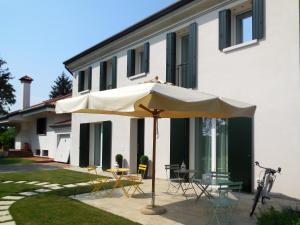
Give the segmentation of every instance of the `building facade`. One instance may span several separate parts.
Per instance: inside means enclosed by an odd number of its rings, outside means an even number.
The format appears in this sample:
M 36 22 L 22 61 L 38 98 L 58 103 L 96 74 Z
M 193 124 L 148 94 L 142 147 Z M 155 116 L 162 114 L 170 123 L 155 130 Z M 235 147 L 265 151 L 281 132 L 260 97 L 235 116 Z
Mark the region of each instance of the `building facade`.
M 252 165 L 255 160 L 269 167 L 282 167 L 282 174 L 278 177 L 273 191 L 300 198 L 300 183 L 292 182 L 300 177 L 299 151 L 300 121 L 297 116 L 300 112 L 299 59 L 299 1 L 250 0 L 204 0 L 198 1 L 189 0 L 177 2 L 138 23 L 66 61 L 65 66 L 73 75 L 73 96 L 141 83 L 158 76 L 160 80 L 169 82 L 176 85 L 238 100 L 257 105 L 254 119 L 239 118 L 226 120 L 202 118 L 188 119 L 159 119 L 159 135 L 157 141 L 157 177 L 165 179 L 164 165 L 184 162 L 190 168 L 194 168 L 203 173 L 207 171 L 229 171 L 234 180 L 243 180 L 246 192 L 254 189 L 256 179 L 260 171 Z M 114 164 L 116 154 L 122 154 L 124 158 L 124 165 L 134 171 L 141 155 L 152 156 L 152 119 L 132 118 L 107 115 L 72 114 L 71 151 L 71 164 L 82 166 L 92 164 L 106 168 Z

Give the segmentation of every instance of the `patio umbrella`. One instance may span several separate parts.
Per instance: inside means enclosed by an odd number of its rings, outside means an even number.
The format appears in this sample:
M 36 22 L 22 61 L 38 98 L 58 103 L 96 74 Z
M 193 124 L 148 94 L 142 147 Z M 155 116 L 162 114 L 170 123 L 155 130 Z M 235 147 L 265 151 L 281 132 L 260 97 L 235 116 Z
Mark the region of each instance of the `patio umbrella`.
M 156 78 L 154 81 L 136 85 L 130 86 L 98 92 L 94 92 L 73 98 L 61 100 L 56 103 L 56 113 L 85 113 L 108 114 L 136 117 L 153 117 L 153 135 L 152 170 L 152 196 L 151 207 L 147 207 L 155 213 L 161 213 L 165 210 L 155 206 L 155 173 L 156 151 L 156 142 L 157 122 L 158 118 L 188 118 L 199 117 L 220 118 L 243 117 L 253 117 L 256 107 L 253 105 L 230 99 L 216 96 L 198 91 L 162 83 Z

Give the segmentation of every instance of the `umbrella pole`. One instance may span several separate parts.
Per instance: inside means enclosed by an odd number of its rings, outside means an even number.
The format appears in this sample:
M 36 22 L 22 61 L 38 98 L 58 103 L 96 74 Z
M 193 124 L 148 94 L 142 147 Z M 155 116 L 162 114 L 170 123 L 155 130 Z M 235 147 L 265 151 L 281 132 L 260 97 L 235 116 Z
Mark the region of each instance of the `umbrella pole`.
M 155 115 L 153 117 L 153 143 L 152 160 L 152 199 L 151 204 L 153 208 L 155 205 L 155 176 L 156 158 L 156 145 L 157 127 L 157 123 L 158 117 L 159 116 Z

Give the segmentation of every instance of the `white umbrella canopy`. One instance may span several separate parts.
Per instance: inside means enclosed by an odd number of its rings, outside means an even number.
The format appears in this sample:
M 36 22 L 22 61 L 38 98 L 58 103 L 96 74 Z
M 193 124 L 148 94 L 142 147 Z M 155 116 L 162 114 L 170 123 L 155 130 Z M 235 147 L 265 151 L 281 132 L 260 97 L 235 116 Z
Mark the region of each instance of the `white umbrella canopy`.
M 150 82 L 136 85 L 98 92 L 94 92 L 80 96 L 61 100 L 56 103 L 56 113 L 85 113 L 108 114 L 136 117 L 153 117 L 153 135 L 152 170 L 152 199 L 151 206 L 144 212 L 148 214 L 158 214 L 166 212 L 163 208 L 155 206 L 155 179 L 156 145 L 156 138 L 157 122 L 158 118 L 186 118 L 201 117 L 220 118 L 243 117 L 253 117 L 256 107 L 253 105 L 197 91 L 167 84 L 160 83 L 157 79 L 153 82 Z
M 237 101 L 208 94 L 202 92 L 161 83 L 144 83 L 136 85 L 104 91 L 94 92 L 73 98 L 61 100 L 56 103 L 56 113 L 70 113 L 74 112 L 83 113 L 112 114 L 139 117 L 153 117 L 153 114 L 149 110 L 160 110 L 159 118 L 181 118 L 204 117 L 219 118 L 242 117 L 253 117 L 256 107 L 253 105 Z

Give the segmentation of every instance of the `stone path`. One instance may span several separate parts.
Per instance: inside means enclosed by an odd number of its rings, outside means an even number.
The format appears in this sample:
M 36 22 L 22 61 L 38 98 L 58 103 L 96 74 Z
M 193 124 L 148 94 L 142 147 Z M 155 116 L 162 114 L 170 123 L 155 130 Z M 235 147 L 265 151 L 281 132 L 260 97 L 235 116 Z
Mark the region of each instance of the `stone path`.
M 36 185 L 38 189 L 31 191 L 17 193 L 14 195 L 10 195 L 0 198 L 0 225 L 16 225 L 16 224 L 11 215 L 9 211 L 10 206 L 16 202 L 17 201 L 24 198 L 42 193 L 44 193 L 65 188 L 70 188 L 80 186 L 86 186 L 90 185 L 90 182 L 85 182 L 72 184 L 62 185 L 55 183 L 51 184 L 50 182 L 30 181 L 25 181 L 21 180 L 23 181 L 0 181 L 0 185 L 3 184 L 25 184 Z

